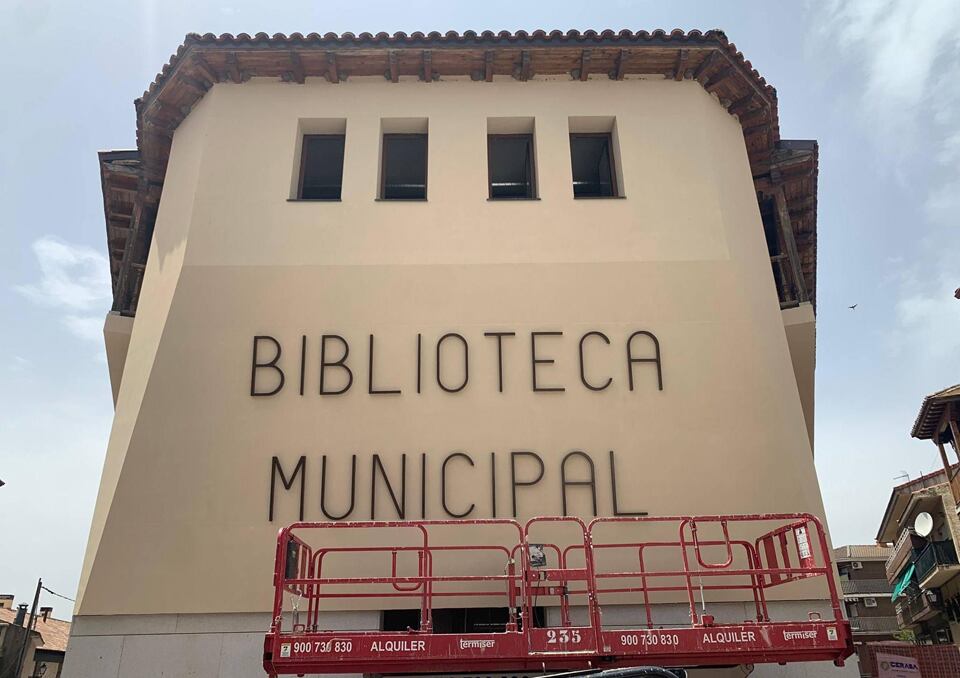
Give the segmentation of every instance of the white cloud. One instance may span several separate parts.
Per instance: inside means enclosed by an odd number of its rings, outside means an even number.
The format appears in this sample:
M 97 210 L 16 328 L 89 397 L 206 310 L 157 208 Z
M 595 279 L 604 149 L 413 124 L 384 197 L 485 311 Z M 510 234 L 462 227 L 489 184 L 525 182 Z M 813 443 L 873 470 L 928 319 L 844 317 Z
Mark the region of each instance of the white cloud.
M 863 93 L 864 111 L 886 127 L 910 124 L 916 107 L 930 103 L 928 95 L 931 82 L 949 74 L 952 87 L 957 81 L 952 77 L 958 69 L 955 52 L 960 48 L 960 4 L 955 0 L 834 0 L 829 6 L 826 20 L 822 27 L 825 34 L 838 40 L 842 49 L 856 54 L 865 71 L 866 85 Z
M 941 280 L 940 284 L 936 285 L 928 292 L 901 297 L 896 305 L 897 319 L 901 329 L 902 349 L 915 350 L 932 365 L 939 363 L 945 367 L 953 364 L 960 350 L 960 303 L 953 297 L 958 281 Z
M 32 366 L 31 360 L 18 355 L 14 355 L 11 361 L 8 365 L 8 369 L 14 372 L 23 372 Z
M 821 36 L 836 40 L 847 57 L 847 66 L 862 70 L 861 112 L 867 124 L 873 125 L 879 150 L 887 154 L 896 175 L 910 174 L 905 191 L 913 191 L 917 199 L 916 222 L 904 226 L 912 231 L 915 248 L 911 255 L 894 263 L 890 274 L 896 281 L 895 321 L 887 337 L 894 353 L 910 358 L 914 368 L 928 368 L 960 352 L 960 303 L 952 295 L 960 282 L 960 244 L 956 236 L 960 222 L 960 145 L 960 55 L 960 3 L 956 0 L 833 0 L 820 30 Z
M 89 247 L 67 243 L 51 236 L 44 236 L 33 243 L 32 248 L 40 269 L 40 280 L 35 283 L 15 286 L 16 290 L 25 297 L 39 305 L 64 312 L 60 319 L 69 331 L 79 338 L 100 341 L 103 318 L 102 314 L 109 307 L 111 296 L 111 283 L 108 260 L 104 255 Z

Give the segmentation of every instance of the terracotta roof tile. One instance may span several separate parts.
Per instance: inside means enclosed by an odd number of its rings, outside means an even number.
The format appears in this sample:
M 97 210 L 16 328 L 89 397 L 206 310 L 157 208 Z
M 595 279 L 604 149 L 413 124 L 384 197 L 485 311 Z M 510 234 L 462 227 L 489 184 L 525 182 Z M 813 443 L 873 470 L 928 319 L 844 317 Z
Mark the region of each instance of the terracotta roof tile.
M 875 560 L 886 561 L 892 551 L 892 547 L 873 544 L 865 545 L 845 545 L 834 548 L 833 553 L 834 561 L 837 562 L 855 560 Z
M 43 642 L 39 647 L 45 650 L 65 652 L 70 634 L 71 622 L 52 618 L 45 620 L 39 616 L 34 630 L 40 634 Z M 0 608 L 0 624 L 12 624 L 16 618 L 17 610 L 13 609 Z

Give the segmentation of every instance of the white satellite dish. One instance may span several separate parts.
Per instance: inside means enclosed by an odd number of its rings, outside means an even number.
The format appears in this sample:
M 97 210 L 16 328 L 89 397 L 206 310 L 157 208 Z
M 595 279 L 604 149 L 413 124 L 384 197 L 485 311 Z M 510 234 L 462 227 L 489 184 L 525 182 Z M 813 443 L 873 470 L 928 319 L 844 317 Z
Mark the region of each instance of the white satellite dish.
M 927 537 L 932 532 L 933 526 L 933 519 L 931 515 L 925 511 L 916 516 L 914 527 L 915 532 L 922 537 Z

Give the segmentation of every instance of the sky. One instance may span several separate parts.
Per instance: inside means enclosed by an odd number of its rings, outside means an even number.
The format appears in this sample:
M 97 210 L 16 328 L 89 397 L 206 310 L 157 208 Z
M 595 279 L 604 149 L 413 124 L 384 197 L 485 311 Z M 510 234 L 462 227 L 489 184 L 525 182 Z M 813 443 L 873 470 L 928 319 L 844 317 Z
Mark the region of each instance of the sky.
M 813 2 L 655 2 L 509 1 L 267 2 L 183 0 L 106 0 L 80 3 L 45 0 L 0 0 L 0 205 L 0 481 L 0 593 L 14 593 L 19 603 L 31 601 L 38 576 L 51 591 L 74 598 L 112 419 L 112 405 L 101 329 L 111 296 L 97 150 L 135 148 L 134 99 L 142 93 L 188 32 L 321 32 L 574 29 L 722 29 L 778 92 L 781 135 L 787 139 L 817 139 L 820 145 L 816 429 L 816 462 L 834 544 L 873 542 L 892 485 L 936 469 L 940 462 L 934 445 L 909 438 L 923 396 L 960 381 L 960 302 L 952 294 L 960 285 L 960 23 L 960 1 L 944 0 Z M 56 617 L 69 617 L 73 603 L 44 591 L 40 603 L 54 606 Z

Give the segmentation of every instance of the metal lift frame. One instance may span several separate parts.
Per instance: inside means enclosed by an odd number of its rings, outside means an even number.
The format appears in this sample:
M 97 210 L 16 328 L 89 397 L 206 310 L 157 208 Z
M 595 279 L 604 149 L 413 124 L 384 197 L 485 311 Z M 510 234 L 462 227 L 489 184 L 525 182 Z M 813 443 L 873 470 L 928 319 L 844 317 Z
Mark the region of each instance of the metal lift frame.
M 854 652 L 849 624 L 843 617 L 825 532 L 815 515 L 803 513 L 714 516 L 600 517 L 587 524 L 577 517 L 537 517 L 523 523 L 501 519 L 295 523 L 279 531 L 274 575 L 275 593 L 271 628 L 265 638 L 263 664 L 270 677 L 292 674 L 359 673 L 391 674 L 447 672 L 572 670 L 653 664 L 672 667 L 827 661 L 840 665 Z M 358 599 L 416 599 L 420 606 L 420 628 L 403 631 L 349 631 L 325 629 L 321 626 L 322 601 Z M 509 616 L 503 632 L 435 633 L 432 612 L 444 598 L 498 597 Z M 811 612 L 805 620 L 773 621 L 769 615 L 766 591 L 791 582 L 822 577 L 826 582 L 832 619 Z M 749 590 L 756 618 L 738 623 L 720 623 L 697 607 L 697 593 L 726 591 L 742 600 Z M 434 574 L 434 557 L 455 550 L 463 555 L 502 552 L 504 567 L 502 574 Z M 332 554 L 371 558 L 389 553 L 389 576 L 323 576 L 324 558 Z M 408 545 L 345 546 L 335 538 L 322 539 L 331 530 L 373 530 L 414 531 L 420 543 Z M 557 568 L 530 563 L 531 530 L 547 524 L 571 525 L 578 534 L 573 544 L 541 544 L 553 554 Z M 643 616 L 630 626 L 604 627 L 600 596 L 626 594 L 642 599 Z M 479 533 L 494 526 L 516 532 L 516 539 L 453 545 L 431 543 L 431 531 L 443 526 Z M 689 625 L 655 625 L 651 594 L 683 594 L 689 603 Z M 642 534 L 644 526 L 673 523 L 677 529 L 677 540 L 605 542 L 596 534 L 603 525 Z M 596 571 L 596 555 L 607 549 L 636 551 L 637 570 Z M 542 601 L 560 608 L 560 626 L 538 627 L 533 623 L 535 606 Z M 656 549 L 679 555 L 680 569 L 650 569 L 645 555 Z M 749 523 L 766 523 L 765 531 L 753 540 L 730 537 L 731 525 L 742 533 Z M 417 575 L 398 575 L 398 554 L 417 555 Z M 587 623 L 573 623 L 570 596 L 585 600 Z M 305 612 L 284 610 L 285 593 L 307 603 Z M 707 525 L 723 536 L 705 541 L 697 533 Z M 703 549 L 724 553 L 720 562 L 707 562 Z M 488 583 L 498 586 L 497 590 L 478 589 Z M 735 565 L 739 553 L 745 566 Z

